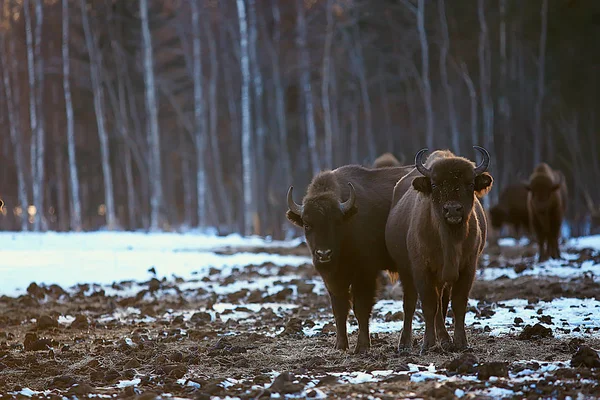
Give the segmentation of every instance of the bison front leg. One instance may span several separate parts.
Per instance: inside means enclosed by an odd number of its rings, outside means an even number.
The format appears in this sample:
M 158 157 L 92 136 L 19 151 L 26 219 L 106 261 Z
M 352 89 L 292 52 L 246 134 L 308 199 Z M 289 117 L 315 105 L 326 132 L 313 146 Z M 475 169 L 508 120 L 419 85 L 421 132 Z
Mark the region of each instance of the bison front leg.
M 356 354 L 367 352 L 370 348 L 371 344 L 370 340 L 369 323 L 372 309 L 375 301 L 376 283 L 376 277 L 363 279 L 358 285 L 352 284 L 353 300 L 353 305 L 354 313 L 359 323 L 358 340 L 353 353 Z
M 329 292 L 331 303 L 336 325 L 336 340 L 335 349 L 344 351 L 348 349 L 347 322 L 347 318 L 349 310 L 349 293 L 348 289 L 344 292 L 336 293 Z
M 421 350 L 421 354 L 423 354 L 430 348 L 436 345 L 436 318 L 441 304 L 440 293 L 435 281 L 425 272 L 422 277 L 416 276 L 425 322 L 425 330 L 423 342 Z
M 403 327 L 398 347 L 399 351 L 409 352 L 412 345 L 412 324 L 418 296 L 416 288 L 411 274 L 406 276 L 401 276 L 401 280 L 403 288 L 403 300 L 404 318 Z
M 469 294 L 474 279 L 476 268 L 476 262 L 475 264 L 466 268 L 460 273 L 459 278 L 452 287 L 452 308 L 454 316 L 454 346 L 455 350 L 462 350 L 467 348 L 468 344 L 465 329 L 465 317 L 468 301 Z
M 440 298 L 440 307 L 436 319 L 436 328 L 437 338 L 440 342 L 441 345 L 444 350 L 450 350 L 452 347 L 452 341 L 450 336 L 446 328 L 445 320 L 447 313 L 450 296 L 451 289 L 449 285 L 447 285 L 443 288 L 442 295 Z

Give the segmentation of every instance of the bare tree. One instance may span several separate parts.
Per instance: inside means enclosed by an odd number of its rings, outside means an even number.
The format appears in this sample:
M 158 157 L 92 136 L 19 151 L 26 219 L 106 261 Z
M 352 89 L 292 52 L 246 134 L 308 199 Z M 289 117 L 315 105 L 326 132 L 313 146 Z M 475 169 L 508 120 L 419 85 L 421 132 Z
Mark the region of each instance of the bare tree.
M 20 126 L 20 114 L 18 104 L 19 97 L 18 94 L 18 82 L 15 82 L 14 97 L 13 94 L 10 70 L 15 67 L 9 64 L 8 60 L 17 60 L 14 56 L 14 40 L 11 36 L 11 51 L 7 58 L 5 40 L 6 42 L 6 33 L 0 36 L 0 61 L 2 65 L 4 89 L 8 112 L 7 114 L 11 140 L 13 148 L 17 174 L 17 189 L 19 204 L 22 211 L 21 218 L 21 227 L 22 231 L 28 231 L 28 226 L 27 209 L 28 205 L 27 184 L 25 169 L 26 169 L 23 151 L 22 134 Z
M 195 133 L 194 137 L 196 149 L 196 161 L 197 209 L 198 227 L 206 228 L 206 192 L 207 188 L 205 166 L 205 149 L 206 125 L 206 120 L 204 108 L 203 89 L 203 75 L 201 57 L 201 44 L 200 31 L 199 12 L 197 0 L 190 0 L 192 12 L 193 63 L 194 101 Z
M 535 106 L 534 125 L 533 129 L 534 135 L 534 149 L 533 160 L 535 166 L 542 160 L 542 148 L 543 144 L 541 123 L 542 121 L 542 113 L 544 97 L 545 81 L 545 58 L 546 48 L 547 26 L 548 0 L 543 0 L 541 11 L 541 27 L 538 62 L 538 68 L 537 97 Z
M 449 83 L 447 65 L 447 59 L 450 43 L 446 13 L 445 0 L 438 0 L 438 8 L 440 20 L 440 24 L 442 33 L 442 42 L 440 48 L 440 71 L 442 83 L 446 93 L 448 109 L 448 114 L 450 123 L 452 143 L 452 149 L 457 154 L 461 154 L 460 143 L 460 136 L 457 124 L 456 112 L 454 104 L 454 95 L 452 87 Z
M 254 233 L 254 217 L 256 213 L 256 208 L 252 184 L 253 169 L 252 156 L 251 108 L 251 101 L 249 93 L 250 77 L 248 40 L 248 33 L 244 0 L 237 0 L 237 7 L 239 23 L 240 39 L 240 53 L 242 84 L 241 102 L 242 120 L 242 147 L 243 169 L 244 212 L 244 233 L 247 235 Z
M 321 97 L 324 119 L 325 141 L 325 159 L 324 168 L 333 169 L 333 132 L 331 110 L 331 106 L 329 94 L 330 79 L 331 49 L 333 42 L 334 26 L 333 17 L 332 2 L 331 0 L 327 0 L 326 7 L 327 23 L 325 45 L 323 59 L 322 74 Z
M 142 31 L 142 37 L 143 57 L 146 105 L 148 120 L 149 144 L 151 157 L 150 158 L 150 174 L 151 196 L 150 200 L 151 208 L 151 230 L 160 230 L 163 198 L 162 187 L 162 176 L 159 127 L 157 111 L 153 62 L 151 31 L 149 27 L 148 7 L 147 0 L 140 0 L 140 8 Z
M 431 95 L 431 87 L 429 73 L 429 51 L 425 25 L 425 0 L 418 0 L 417 21 L 417 26 L 419 34 L 419 38 L 421 47 L 421 76 L 424 104 L 426 116 L 426 143 L 428 148 L 433 148 L 434 144 L 434 122 L 433 109 Z
M 313 107 L 313 100 L 310 73 L 310 59 L 307 47 L 307 33 L 304 0 L 296 0 L 297 12 L 297 43 L 300 61 L 300 85 L 303 95 L 305 111 L 304 110 L 309 150 L 311 160 L 313 176 L 320 172 L 320 164 L 317 145 L 316 130 Z
M 79 182 L 77 170 L 74 127 L 74 119 L 70 83 L 69 35 L 69 15 L 68 0 L 62 0 L 62 51 L 63 73 L 63 85 L 67 123 L 67 134 L 70 187 L 71 213 L 70 212 L 71 229 L 78 231 L 82 230 L 81 213 L 81 205 L 79 191 Z
M 82 20 L 86 45 L 90 61 L 90 70 L 93 92 L 94 105 L 97 123 L 103 174 L 107 228 L 110 229 L 116 229 L 118 225 L 115 212 L 114 199 L 114 191 L 110 158 L 108 136 L 105 125 L 104 95 L 100 73 L 102 62 L 101 54 L 95 43 L 95 38 L 92 32 L 86 9 L 87 9 L 85 0 L 80 0 L 80 4 L 82 15 Z
M 507 52 L 506 17 L 506 0 L 499 0 L 500 18 L 499 40 L 500 48 L 500 74 L 498 104 L 499 124 L 503 138 L 504 143 L 503 154 L 503 161 L 506 166 L 502 169 L 502 173 L 500 181 L 503 185 L 507 185 L 511 171 L 509 167 L 512 153 L 512 131 L 509 127 L 510 106 L 507 94 L 508 90 L 508 71 Z
M 493 154 L 495 153 L 493 147 L 493 130 L 494 110 L 491 95 L 491 66 L 490 55 L 491 51 L 489 43 L 489 33 L 485 15 L 484 0 L 478 0 L 478 14 L 480 25 L 480 31 L 478 52 L 480 72 L 480 84 L 481 98 L 483 113 L 483 130 L 484 146 Z M 487 206 L 490 200 L 495 200 L 496 191 L 487 196 L 483 200 L 484 206 Z M 491 164 L 495 164 L 494 157 Z
M 478 104 L 476 88 L 467 68 L 466 64 L 462 62 L 459 68 L 464 81 L 467 87 L 469 95 L 470 100 L 471 140 L 471 145 L 478 145 L 479 141 L 478 136 Z

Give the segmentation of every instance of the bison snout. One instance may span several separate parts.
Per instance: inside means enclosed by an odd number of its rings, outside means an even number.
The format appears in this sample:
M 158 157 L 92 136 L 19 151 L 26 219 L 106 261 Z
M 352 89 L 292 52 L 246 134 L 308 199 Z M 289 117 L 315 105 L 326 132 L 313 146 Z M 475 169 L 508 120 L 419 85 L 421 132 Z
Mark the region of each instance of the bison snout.
M 460 203 L 456 202 L 450 202 L 443 205 L 443 210 L 444 216 L 447 222 L 451 224 L 457 224 L 462 222 L 463 216 L 463 207 Z
M 332 251 L 331 249 L 328 249 L 324 250 L 316 250 L 315 253 L 317 260 L 322 263 L 326 263 L 330 261 L 331 261 Z

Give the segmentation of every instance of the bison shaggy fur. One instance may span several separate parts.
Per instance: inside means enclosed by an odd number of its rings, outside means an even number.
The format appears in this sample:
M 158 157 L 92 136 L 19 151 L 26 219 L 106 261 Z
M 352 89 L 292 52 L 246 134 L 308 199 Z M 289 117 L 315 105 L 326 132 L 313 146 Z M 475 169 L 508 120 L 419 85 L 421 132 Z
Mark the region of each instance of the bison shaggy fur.
M 529 231 L 529 225 L 530 225 L 528 208 L 527 204 L 528 194 L 527 184 L 520 182 L 508 186 L 503 189 L 499 196 L 498 203 L 489 209 L 490 223 L 491 227 L 496 230 L 500 230 L 505 224 L 513 227 L 517 236 Z
M 373 168 L 378 168 L 397 167 L 402 165 L 402 164 L 392 153 L 386 152 L 381 155 L 375 160 L 373 164 Z
M 393 264 L 385 244 L 385 228 L 394 186 L 401 177 L 411 171 L 413 167 L 395 167 L 380 169 L 371 169 L 356 165 L 347 165 L 331 171 L 323 171 L 314 177 L 300 206 L 292 198 L 292 186 L 288 192 L 288 205 L 287 218 L 296 225 L 304 228 L 305 237 L 316 269 L 322 277 L 329 294 L 336 325 L 336 349 L 348 350 L 347 318 L 351 301 L 359 326 L 358 341 L 354 350 L 356 354 L 370 349 L 369 321 L 376 295 L 378 275 L 385 270 L 393 272 Z
M 560 259 L 559 241 L 561 228 L 567 206 L 567 192 L 566 179 L 561 171 L 552 169 L 547 163 L 540 163 L 535 168 L 529 179 L 527 186 L 528 194 L 527 204 L 529 215 L 531 229 L 534 233 L 538 246 L 538 261 L 544 261 L 549 258 Z
M 479 199 L 491 190 L 493 178 L 486 170 L 489 165 L 489 154 L 482 148 L 476 147 L 484 156 L 482 163 L 476 167 L 474 163 L 447 150 L 433 152 L 423 166 L 421 158 L 426 149 L 421 150 L 417 155 L 415 161 L 417 168 L 400 180 L 394 189 L 393 204 L 386 226 L 386 244 L 399 274 L 404 294 L 404 324 L 399 345 L 400 350 L 408 351 L 412 343 L 412 321 L 418 297 L 420 297 L 426 326 L 421 352 L 425 351 L 436 344 L 436 337 L 444 348 L 465 349 L 467 344 L 464 322 L 469 293 L 474 279 L 479 257 L 484 247 L 487 230 L 485 213 Z M 454 315 L 454 344 L 446 329 L 445 319 L 450 298 Z

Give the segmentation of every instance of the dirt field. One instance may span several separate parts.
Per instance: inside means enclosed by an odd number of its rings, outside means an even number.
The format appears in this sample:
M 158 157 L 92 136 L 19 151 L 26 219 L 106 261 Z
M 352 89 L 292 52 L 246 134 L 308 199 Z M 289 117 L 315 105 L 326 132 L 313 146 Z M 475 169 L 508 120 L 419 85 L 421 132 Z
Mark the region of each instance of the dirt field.
M 411 354 L 397 354 L 396 346 L 402 321 L 401 288 L 384 286 L 372 317 L 372 349 L 369 354 L 357 356 L 334 350 L 335 331 L 330 307 L 321 281 L 309 263 L 296 266 L 270 263 L 229 268 L 213 268 L 190 279 L 152 279 L 152 270 L 145 282 L 121 282 L 106 286 L 84 284 L 71 288 L 30 286 L 24 296 L 0 298 L 0 390 L 2 398 L 91 397 L 134 397 L 149 399 L 157 396 L 187 398 L 267 398 L 271 397 L 396 399 L 401 398 L 591 398 L 600 395 L 600 360 L 595 349 L 600 349 L 600 284 L 594 273 L 600 272 L 600 252 L 591 249 L 569 250 L 565 261 L 541 266 L 534 264 L 532 248 L 507 246 L 488 250 L 473 292 L 467 320 L 470 349 L 462 354 L 435 350 L 423 356 L 418 355 L 424 326 L 418 310 L 415 323 L 415 345 Z M 240 251 L 280 253 L 302 257 L 307 250 L 302 246 L 290 249 L 263 248 L 221 249 L 217 254 L 235 254 Z M 350 316 L 350 348 L 356 341 L 357 321 Z

